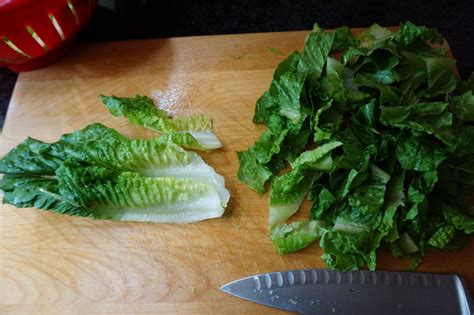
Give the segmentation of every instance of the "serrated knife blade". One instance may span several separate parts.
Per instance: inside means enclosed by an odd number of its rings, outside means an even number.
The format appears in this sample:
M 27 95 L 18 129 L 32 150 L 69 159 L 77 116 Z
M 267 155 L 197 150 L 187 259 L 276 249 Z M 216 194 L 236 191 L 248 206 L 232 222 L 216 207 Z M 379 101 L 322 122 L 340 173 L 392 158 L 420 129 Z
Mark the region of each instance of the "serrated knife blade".
M 467 287 L 461 276 L 454 274 L 440 274 L 386 271 L 361 271 L 343 272 L 321 269 L 310 269 L 306 270 L 293 270 L 254 275 L 231 282 L 221 287 L 222 291 L 240 298 L 272 307 L 304 314 L 409 314 L 453 314 L 472 315 L 474 311 L 472 301 Z

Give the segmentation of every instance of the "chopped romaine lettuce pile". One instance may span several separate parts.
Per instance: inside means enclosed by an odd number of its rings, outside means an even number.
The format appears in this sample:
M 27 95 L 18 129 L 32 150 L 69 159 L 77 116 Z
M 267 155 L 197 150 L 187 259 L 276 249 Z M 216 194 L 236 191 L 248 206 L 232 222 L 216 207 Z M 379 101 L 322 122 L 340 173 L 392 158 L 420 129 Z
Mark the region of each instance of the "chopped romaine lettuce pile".
M 253 122 L 265 124 L 268 128 L 248 151 L 238 152 L 239 163 L 238 178 L 261 194 L 265 191 L 266 182 L 271 182 L 269 206 L 270 238 L 280 254 L 297 251 L 318 240 L 324 252 L 322 258 L 330 268 L 353 270 L 365 265 L 375 270 L 377 248 L 388 247 L 395 257 L 412 256 L 418 263 L 428 248 L 447 250 L 460 249 L 474 231 L 474 209 L 468 198 L 474 194 L 474 76 L 462 83 L 455 75 L 455 60 L 447 56 L 448 50 L 440 46 L 444 40 L 437 30 L 415 25 L 407 21 L 395 33 L 375 24 L 354 38 L 347 26 L 326 32 L 317 26 L 308 34 L 303 52 L 294 52 L 277 66 L 269 89 L 257 101 Z M 305 197 L 313 201 L 309 221 L 285 223 L 299 208 Z M 289 163 L 291 170 L 283 171 Z
M 4 174 L 0 182 L 0 188 L 3 192 L 3 202 L 19 207 L 34 207 L 72 215 L 101 219 L 179 223 L 193 222 L 222 216 L 230 196 L 224 185 L 224 178 L 219 175 L 194 152 L 184 150 L 181 146 L 193 149 L 211 148 L 199 142 L 187 131 L 186 126 L 193 130 L 197 125 L 196 120 L 203 120 L 210 133 L 211 121 L 208 117 L 170 119 L 162 112 L 158 118 L 155 112 L 148 108 L 148 112 L 141 112 L 140 125 L 147 121 L 161 121 L 166 125 L 180 125 L 179 133 L 171 129 L 162 128 L 163 134 L 155 138 L 131 140 L 115 130 L 100 124 L 92 124 L 81 130 L 63 136 L 55 143 L 46 143 L 30 137 L 8 153 L 0 162 L 0 173 Z M 124 115 L 130 117 L 137 114 L 134 110 L 143 104 L 155 108 L 150 98 L 138 96 L 134 99 L 113 97 L 104 99 L 110 105 L 111 100 L 117 104 L 121 104 Z

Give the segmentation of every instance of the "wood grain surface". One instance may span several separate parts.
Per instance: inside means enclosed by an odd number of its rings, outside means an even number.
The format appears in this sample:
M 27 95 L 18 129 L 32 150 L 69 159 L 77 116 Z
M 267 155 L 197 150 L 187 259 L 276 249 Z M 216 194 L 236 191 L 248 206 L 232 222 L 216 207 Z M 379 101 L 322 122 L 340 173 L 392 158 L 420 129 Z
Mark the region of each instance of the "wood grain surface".
M 317 244 L 297 253 L 279 257 L 267 237 L 267 195 L 261 197 L 236 179 L 237 161 L 235 151 L 247 149 L 265 128 L 251 122 L 256 100 L 268 87 L 275 67 L 285 56 L 272 52 L 267 48 L 276 48 L 286 54 L 303 47 L 306 31 L 262 34 L 233 35 L 87 44 L 78 45 L 74 52 L 56 64 L 45 69 L 21 74 L 15 88 L 2 134 L 0 152 L 2 156 L 28 136 L 47 141 L 55 141 L 61 134 L 82 128 L 88 124 L 98 122 L 117 129 L 130 137 L 149 137 L 154 133 L 128 123 L 126 119 L 111 116 L 96 96 L 102 93 L 129 96 L 139 94 L 152 96 L 159 106 L 177 115 L 200 113 L 213 116 L 215 132 L 225 145 L 223 149 L 204 154 L 204 159 L 226 178 L 226 184 L 232 195 L 227 211 L 222 218 L 186 225 L 98 221 L 61 215 L 35 209 L 19 209 L 2 204 L 0 214 L 0 313 L 88 314 L 101 313 L 258 314 L 278 311 L 232 297 L 219 291 L 220 286 L 234 279 L 253 274 L 287 269 L 325 267 L 319 257 L 322 251 Z M 461 273 L 474 289 L 474 242 L 459 252 L 428 253 L 419 271 Z M 405 270 L 409 262 L 391 258 L 388 253 L 381 253 L 378 265 L 380 269 Z M 308 208 L 306 204 L 298 217 L 306 217 Z

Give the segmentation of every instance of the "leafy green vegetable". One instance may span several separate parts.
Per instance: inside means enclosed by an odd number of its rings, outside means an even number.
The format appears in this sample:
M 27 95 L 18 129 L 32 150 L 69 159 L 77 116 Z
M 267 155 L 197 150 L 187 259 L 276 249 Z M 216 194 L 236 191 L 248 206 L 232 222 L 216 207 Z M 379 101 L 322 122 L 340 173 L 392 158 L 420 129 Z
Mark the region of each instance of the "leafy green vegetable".
M 109 110 L 112 115 L 122 117 L 126 117 L 133 123 L 156 131 L 165 132 L 181 132 L 196 139 L 200 146 L 205 149 L 214 149 L 222 147 L 222 145 L 218 138 L 212 133 L 212 122 L 211 118 L 203 115 L 197 115 L 186 117 L 179 117 L 171 119 L 166 111 L 157 108 L 149 97 L 143 96 L 137 96 L 133 98 L 124 97 L 108 96 L 101 95 L 100 98 Z
M 292 162 L 293 169 L 289 172 L 276 178 L 272 183 L 272 187 L 270 195 L 269 227 L 273 227 L 284 222 L 297 211 L 309 188 L 321 172 L 329 172 L 333 167 L 333 161 L 329 153 L 343 143 L 337 142 L 332 142 L 320 146 L 312 150 L 302 153 L 297 159 Z
M 251 187 L 261 194 L 265 191 L 264 183 L 273 175 L 272 171 L 266 166 L 259 163 L 254 153 L 250 150 L 245 152 L 238 152 L 238 158 L 240 165 L 240 167 L 237 175 L 240 180 L 246 183 Z
M 0 171 L 7 174 L 17 174 L 32 173 L 40 175 L 53 175 L 56 169 L 66 161 L 70 160 L 79 161 L 86 165 L 97 165 L 117 170 L 136 172 L 149 177 L 170 176 L 195 179 L 214 186 L 220 194 L 224 207 L 229 199 L 229 193 L 224 187 L 224 178 L 218 174 L 208 165 L 196 153 L 184 150 L 173 142 L 173 138 L 167 135 L 145 140 L 139 139 L 131 140 L 112 129 L 100 124 L 92 124 L 81 130 L 62 136 L 59 141 L 49 144 L 29 138 L 5 156 L 0 162 Z
M 0 172 L 5 174 L 0 181 L 0 188 L 4 193 L 3 202 L 19 207 L 34 207 L 67 214 L 103 219 L 183 223 L 221 216 L 231 195 L 224 186 L 224 178 L 219 175 L 194 152 L 186 151 L 176 144 L 186 142 L 182 135 L 166 134 L 155 138 L 131 140 L 112 129 L 99 124 L 92 124 L 81 130 L 62 136 L 58 142 L 48 143 L 29 138 L 11 151 L 0 162 Z
M 468 236 L 474 232 L 474 213 L 469 205 L 474 189 L 474 75 L 463 83 L 455 76 L 455 60 L 447 56 L 447 50 L 439 46 L 444 40 L 437 30 L 405 22 L 394 32 L 375 24 L 354 37 L 346 26 L 326 32 L 317 26 L 308 34 L 303 52 L 293 52 L 276 69 L 269 90 L 257 101 L 253 122 L 265 124 L 268 128 L 248 151 L 239 152 L 239 179 L 262 194 L 270 180 L 269 220 L 270 238 L 280 254 L 292 252 L 308 246 L 319 239 L 324 253 L 321 257 L 329 267 L 344 270 L 355 270 L 365 265 L 372 269 L 376 269 L 376 255 L 379 247 L 389 247 L 395 257 L 413 257 L 413 268 L 420 263 L 425 251 L 432 247 L 444 250 L 459 249 L 465 244 Z M 286 224 L 286 220 L 297 211 L 305 197 L 313 202 L 309 220 Z M 341 61 L 329 56 L 330 52 L 341 52 Z M 291 170 L 280 174 L 289 165 Z
M 28 138 L 9 152 L 0 162 L 0 173 L 7 174 L 12 174 L 19 175 L 24 173 L 33 174 L 40 174 L 49 175 L 54 174 L 54 171 L 62 164 L 63 160 L 47 154 L 47 150 L 49 149 L 49 144 L 43 142 L 32 138 Z
M 445 158 L 445 155 L 442 149 L 432 143 L 430 143 L 426 136 L 419 135 L 414 132 L 411 136 L 407 133 L 402 133 L 397 139 L 395 145 L 395 152 L 397 159 L 403 168 L 408 170 L 427 171 L 436 170 L 437 168 Z
M 221 216 L 224 210 L 218 193 L 212 186 L 192 179 L 184 179 L 173 177 L 162 177 L 150 178 L 131 172 L 120 172 L 97 166 L 78 168 L 64 164 L 56 172 L 58 178 L 60 194 L 77 203 L 89 217 L 97 219 L 107 219 L 131 221 L 141 221 L 175 223 L 187 223 Z
M 318 239 L 324 234 L 325 230 L 321 223 L 317 221 L 298 221 L 300 222 L 295 222 L 288 225 L 284 224 L 279 225 L 272 229 L 269 238 L 274 242 L 277 252 L 282 255 L 287 253 L 296 251 L 306 247 Z
M 297 66 L 298 72 L 300 72 L 313 75 L 313 79 L 320 76 L 324 67 L 326 60 L 332 48 L 335 36 L 335 33 L 324 32 L 324 30 L 320 29 L 318 25 L 315 25 L 314 29 L 309 34 L 306 40 L 305 46 L 302 54 L 301 55 L 301 59 Z
M 34 207 L 53 211 L 64 214 L 100 219 L 178 223 L 187 223 L 221 216 L 224 210 L 218 193 L 215 188 L 210 185 L 191 179 L 184 179 L 173 177 L 163 177 L 149 178 L 133 172 L 123 172 L 98 166 L 90 166 L 82 167 L 75 164 L 64 163 L 56 171 L 54 176 L 47 177 L 34 175 L 6 175 L 0 183 L 0 187 L 4 192 L 3 202 L 8 203 L 20 208 L 25 207 Z
M 347 49 L 348 47 L 357 46 L 359 42 L 352 35 L 350 28 L 346 26 L 344 26 L 335 29 L 335 36 L 334 41 L 332 45 L 331 51 L 339 51 Z
M 19 208 L 34 207 L 41 209 L 53 210 L 59 213 L 67 213 L 80 215 L 79 206 L 72 200 L 70 200 L 61 195 L 59 191 L 59 184 L 56 177 L 47 175 L 43 176 L 33 175 L 7 175 L 4 175 L 0 183 L 0 188 L 3 192 L 3 203 L 11 204 Z
M 424 26 L 418 26 L 408 21 L 408 22 L 401 24 L 398 33 L 397 31 L 393 39 L 404 49 L 408 48 L 413 45 L 420 47 L 421 45 L 424 49 L 428 50 L 431 48 L 427 45 L 427 41 L 438 44 L 443 44 L 443 38 L 436 29 L 432 28 L 428 28 Z
M 450 97 L 450 105 L 452 110 L 454 114 L 458 119 L 463 121 L 474 122 L 474 96 L 472 90 L 460 95 Z

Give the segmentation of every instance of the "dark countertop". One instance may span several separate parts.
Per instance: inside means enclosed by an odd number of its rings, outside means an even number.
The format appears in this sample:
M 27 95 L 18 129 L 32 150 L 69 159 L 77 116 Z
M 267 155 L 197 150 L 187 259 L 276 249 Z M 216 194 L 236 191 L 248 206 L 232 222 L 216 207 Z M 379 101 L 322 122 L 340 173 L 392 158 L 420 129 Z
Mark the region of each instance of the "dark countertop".
M 365 27 L 375 23 L 385 26 L 397 25 L 402 21 L 410 20 L 416 24 L 438 28 L 450 44 L 462 78 L 466 79 L 474 69 L 474 23 L 471 19 L 474 15 L 474 0 L 442 0 L 421 1 L 409 0 L 335 0 L 331 1 L 311 0 L 262 0 L 258 1 L 246 0 L 204 0 L 156 1 L 148 0 L 134 1 L 124 0 L 108 1 L 103 2 L 112 3 L 113 10 L 100 6 L 96 10 L 89 25 L 78 37 L 78 41 L 102 41 L 202 35 L 300 30 L 311 29 L 315 21 L 325 28 L 332 28 L 343 25 L 354 27 Z M 2 125 L 17 75 L 5 68 L 0 68 L 0 127 Z

